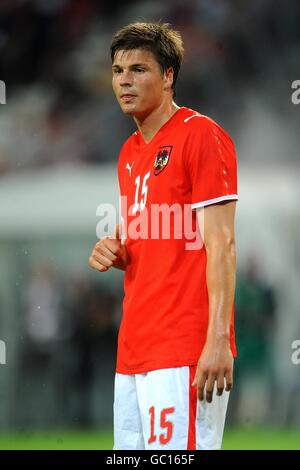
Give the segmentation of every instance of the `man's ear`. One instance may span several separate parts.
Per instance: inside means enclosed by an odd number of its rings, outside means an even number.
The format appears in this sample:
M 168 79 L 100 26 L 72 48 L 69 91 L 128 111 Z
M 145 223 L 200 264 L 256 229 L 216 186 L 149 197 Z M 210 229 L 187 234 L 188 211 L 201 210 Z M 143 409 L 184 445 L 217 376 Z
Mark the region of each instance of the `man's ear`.
M 174 79 L 174 72 L 173 67 L 169 67 L 165 72 L 164 76 L 165 80 L 165 88 L 163 89 L 171 89 Z

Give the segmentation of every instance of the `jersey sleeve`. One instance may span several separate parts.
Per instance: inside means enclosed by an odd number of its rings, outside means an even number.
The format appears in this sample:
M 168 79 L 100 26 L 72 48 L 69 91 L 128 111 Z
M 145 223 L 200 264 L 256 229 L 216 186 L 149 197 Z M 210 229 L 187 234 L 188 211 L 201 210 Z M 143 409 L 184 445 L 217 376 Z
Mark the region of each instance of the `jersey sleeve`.
M 223 129 L 211 119 L 204 116 L 200 116 L 191 120 L 191 128 L 187 140 L 185 148 L 185 156 L 186 168 L 191 185 L 192 195 L 191 201 L 192 209 L 195 209 L 227 200 L 238 200 L 237 185 L 237 167 L 235 147 L 233 141 Z

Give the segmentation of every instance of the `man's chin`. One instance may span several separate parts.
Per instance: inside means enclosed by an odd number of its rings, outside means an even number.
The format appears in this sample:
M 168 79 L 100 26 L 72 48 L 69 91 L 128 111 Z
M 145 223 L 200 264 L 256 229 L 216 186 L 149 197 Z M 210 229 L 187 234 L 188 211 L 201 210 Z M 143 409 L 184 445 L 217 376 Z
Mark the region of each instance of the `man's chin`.
M 129 116 L 134 116 L 135 114 L 134 110 L 126 109 L 122 109 L 123 113 Z
M 135 107 L 131 107 L 127 106 L 129 107 L 122 107 L 122 109 L 123 113 L 129 116 L 136 116 L 134 115 L 139 114 L 137 109 Z

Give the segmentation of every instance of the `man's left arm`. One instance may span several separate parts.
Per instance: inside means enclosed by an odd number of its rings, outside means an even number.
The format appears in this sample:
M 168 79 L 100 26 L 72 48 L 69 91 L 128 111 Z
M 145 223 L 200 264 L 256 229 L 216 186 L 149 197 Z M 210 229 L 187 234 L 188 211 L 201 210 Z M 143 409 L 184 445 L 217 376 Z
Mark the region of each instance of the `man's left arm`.
M 217 387 L 217 395 L 222 395 L 226 381 L 226 392 L 233 387 L 233 357 L 230 345 L 230 328 L 234 298 L 236 265 L 236 258 L 234 228 L 234 224 L 236 201 L 231 201 L 208 206 L 197 211 L 198 224 L 205 246 L 207 257 L 206 277 L 209 301 L 209 318 L 206 343 L 199 359 L 196 373 L 193 385 L 197 385 L 198 395 L 199 400 L 204 400 L 204 388 L 206 395 L 206 401 L 211 403 L 214 387 Z

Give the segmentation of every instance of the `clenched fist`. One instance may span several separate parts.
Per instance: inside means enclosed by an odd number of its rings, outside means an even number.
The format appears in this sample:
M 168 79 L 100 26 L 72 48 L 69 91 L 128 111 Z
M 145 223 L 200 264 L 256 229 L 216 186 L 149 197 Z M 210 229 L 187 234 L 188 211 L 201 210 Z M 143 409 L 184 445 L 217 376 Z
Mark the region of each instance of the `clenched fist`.
M 89 259 L 89 266 L 101 272 L 107 271 L 110 267 L 114 267 L 125 271 L 127 261 L 127 257 L 126 248 L 121 238 L 121 225 L 117 223 L 115 231 L 115 237 L 110 236 L 106 236 L 96 243 Z

